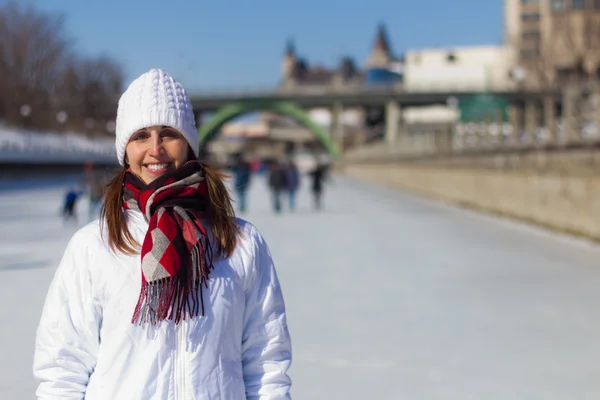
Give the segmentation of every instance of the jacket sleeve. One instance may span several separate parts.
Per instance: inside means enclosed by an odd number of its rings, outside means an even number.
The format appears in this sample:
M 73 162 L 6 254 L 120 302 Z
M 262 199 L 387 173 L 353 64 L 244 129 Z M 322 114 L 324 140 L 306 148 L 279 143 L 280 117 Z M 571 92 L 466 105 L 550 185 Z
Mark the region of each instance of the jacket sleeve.
M 255 253 L 254 262 L 249 267 L 249 275 L 247 279 L 246 302 L 242 348 L 242 361 L 247 400 L 279 400 L 290 399 L 291 380 L 287 373 L 291 363 L 291 342 L 286 320 L 284 300 L 270 251 L 261 235 L 256 230 L 254 235 L 255 247 Z
M 77 233 L 71 240 L 56 271 L 48 292 L 37 331 L 33 369 L 34 375 L 39 384 L 36 394 L 38 400 L 55 399 L 84 399 L 89 376 L 94 370 L 99 343 L 99 332 L 101 320 L 101 310 L 94 298 L 92 283 L 88 267 L 90 258 L 86 244 Z

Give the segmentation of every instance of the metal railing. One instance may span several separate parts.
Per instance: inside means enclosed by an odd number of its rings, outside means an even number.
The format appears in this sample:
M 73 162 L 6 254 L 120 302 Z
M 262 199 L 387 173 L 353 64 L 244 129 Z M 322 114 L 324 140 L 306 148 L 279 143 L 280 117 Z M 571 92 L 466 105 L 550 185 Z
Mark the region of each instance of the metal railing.
M 333 84 L 329 85 L 302 85 L 304 84 L 285 86 L 256 86 L 209 88 L 189 91 L 189 96 L 193 98 L 210 98 L 249 97 L 303 95 L 312 96 L 318 95 L 357 94 L 404 93 L 446 93 L 499 92 L 509 92 L 517 89 L 514 84 L 507 82 L 498 82 L 481 85 L 476 85 L 458 81 L 445 84 L 412 83 L 380 84 L 355 83 L 340 85 Z
M 193 98 L 209 98 L 242 97 L 275 96 L 280 95 L 284 96 L 289 95 L 308 95 L 349 94 L 377 93 L 386 92 L 401 92 L 402 88 L 398 85 L 394 86 L 382 85 L 363 85 L 359 86 L 355 85 L 345 86 L 325 85 L 299 85 L 301 86 L 281 87 L 246 87 L 238 88 L 208 89 L 190 92 L 189 96 Z

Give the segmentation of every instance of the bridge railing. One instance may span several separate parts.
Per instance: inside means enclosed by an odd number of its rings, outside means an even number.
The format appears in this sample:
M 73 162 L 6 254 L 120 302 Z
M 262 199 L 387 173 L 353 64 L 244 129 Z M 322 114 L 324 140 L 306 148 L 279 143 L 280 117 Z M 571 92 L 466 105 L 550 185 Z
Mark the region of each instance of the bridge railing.
M 342 94 L 360 94 L 390 92 L 388 93 L 402 92 L 403 88 L 401 84 L 391 85 L 371 85 L 362 84 L 338 85 L 304 85 L 284 86 L 278 87 L 274 86 L 252 87 L 243 87 L 209 88 L 190 91 L 189 96 L 193 98 L 212 98 L 214 99 L 236 97 L 275 96 L 279 95 L 284 96 L 292 94 L 295 95 L 307 95 L 312 96 L 319 95 Z
M 215 97 L 213 98 L 236 96 L 251 95 L 262 94 L 264 95 L 273 93 L 277 91 L 277 86 L 272 86 L 265 85 L 261 86 L 239 86 L 217 87 L 208 87 L 188 90 L 188 94 L 191 98 L 198 97 Z
M 442 85 L 435 83 L 414 83 L 378 84 L 360 82 L 340 85 L 333 84 L 329 85 L 307 85 L 303 84 L 286 86 L 258 86 L 236 87 L 207 88 L 190 91 L 190 98 L 210 98 L 215 99 L 237 97 L 250 97 L 299 95 L 315 96 L 324 95 L 372 94 L 391 93 L 443 93 L 456 92 L 457 94 L 487 91 L 498 92 L 506 92 L 515 90 L 515 84 L 508 82 L 491 82 L 483 86 L 458 81 Z

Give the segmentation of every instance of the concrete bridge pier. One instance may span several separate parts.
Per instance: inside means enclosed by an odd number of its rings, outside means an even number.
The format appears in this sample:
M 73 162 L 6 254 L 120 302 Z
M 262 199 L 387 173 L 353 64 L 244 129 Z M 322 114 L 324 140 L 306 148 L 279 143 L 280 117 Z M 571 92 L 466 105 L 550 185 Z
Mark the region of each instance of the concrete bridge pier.
M 331 111 L 331 121 L 330 132 L 331 138 L 336 144 L 339 150 L 343 152 L 344 132 L 344 127 L 342 118 L 344 111 L 343 104 L 338 101 L 333 103 Z
M 402 120 L 402 111 L 400 106 L 398 102 L 394 101 L 387 101 L 385 108 L 385 141 L 389 144 L 394 144 L 399 138 L 399 134 L 401 130 Z

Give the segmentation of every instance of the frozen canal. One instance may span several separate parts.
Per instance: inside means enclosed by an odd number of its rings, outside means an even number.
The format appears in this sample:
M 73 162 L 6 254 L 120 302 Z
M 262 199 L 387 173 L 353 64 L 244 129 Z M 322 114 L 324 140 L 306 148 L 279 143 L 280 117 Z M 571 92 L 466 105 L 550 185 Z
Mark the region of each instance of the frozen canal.
M 249 197 L 249 212 L 244 216 L 259 228 L 271 246 L 287 303 L 294 353 L 292 372 L 294 399 L 308 400 L 329 399 L 384 399 L 579 400 L 600 398 L 600 248 L 581 241 L 550 234 L 537 229 L 441 205 L 390 190 L 339 178 L 327 187 L 325 210 L 317 213 L 311 209 L 308 192 L 301 193 L 297 212 L 272 215 L 262 178 L 256 178 Z M 34 399 L 35 386 L 31 371 L 35 330 L 47 288 L 67 242 L 76 227 L 64 226 L 58 216 L 65 186 L 34 186 L 0 192 L 0 399 Z M 79 216 L 85 221 L 85 209 L 82 203 Z

